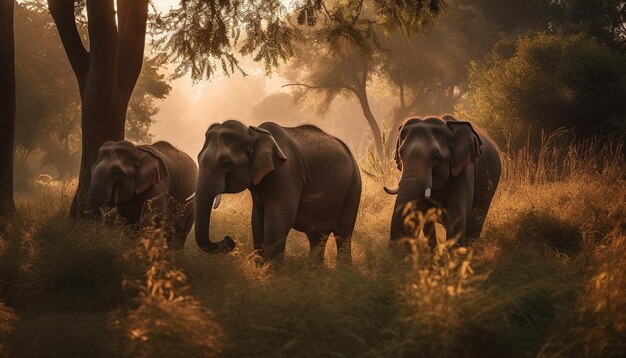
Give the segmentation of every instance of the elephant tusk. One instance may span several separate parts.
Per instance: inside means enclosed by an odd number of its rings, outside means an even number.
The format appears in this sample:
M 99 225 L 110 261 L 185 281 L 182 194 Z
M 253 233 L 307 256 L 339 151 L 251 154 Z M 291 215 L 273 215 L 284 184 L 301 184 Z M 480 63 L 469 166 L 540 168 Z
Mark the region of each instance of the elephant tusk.
M 219 195 L 218 193 L 214 199 L 213 206 L 214 209 L 217 209 L 219 206 L 221 202 L 221 199 L 222 195 L 220 192 Z
M 192 201 L 195 197 L 196 193 L 194 192 L 193 194 L 188 197 L 185 201 L 186 203 Z
M 398 194 L 399 190 L 399 188 L 398 187 L 391 189 L 385 186 L 384 185 L 384 189 L 388 194 L 393 195 L 394 195 Z
M 426 188 L 425 192 L 424 193 L 425 198 L 428 199 L 430 198 L 431 194 L 431 188 Z
M 114 203 L 116 207 L 118 205 L 119 191 L 119 186 L 116 186 L 115 189 L 115 198 Z

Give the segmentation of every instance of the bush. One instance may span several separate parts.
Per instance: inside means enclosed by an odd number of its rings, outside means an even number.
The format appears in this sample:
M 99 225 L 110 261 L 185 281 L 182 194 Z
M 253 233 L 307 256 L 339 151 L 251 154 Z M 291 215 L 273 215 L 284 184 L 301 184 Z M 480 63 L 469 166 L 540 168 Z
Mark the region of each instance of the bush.
M 614 51 L 585 35 L 540 35 L 521 37 L 514 44 L 509 40 L 496 44 L 487 60 L 481 64 L 473 63 L 470 67 L 469 91 L 461 109 L 470 120 L 486 130 L 502 146 L 510 144 L 516 149 L 525 145 L 528 129 L 534 138 L 541 128 L 551 132 L 560 127 L 575 128 L 579 136 L 588 137 L 594 134 L 605 133 L 622 134 L 626 132 L 626 56 Z
M 626 237 L 619 225 L 612 234 L 612 245 L 608 256 L 587 282 L 574 310 L 568 314 L 555 331 L 541 351 L 539 357 L 585 356 L 590 357 L 624 357 L 626 353 L 626 251 Z
M 122 256 L 132 245 L 132 238 L 121 228 L 112 228 L 96 223 L 69 223 L 65 213 L 58 213 L 43 221 L 40 227 L 31 232 L 34 254 L 30 265 L 23 275 L 21 288 L 18 294 L 18 305 L 44 311 L 104 311 L 126 304 L 129 298 L 122 288 L 122 279 L 124 274 L 133 271 L 132 265 L 125 263 Z
M 113 314 L 114 324 L 123 330 L 127 339 L 126 347 L 122 348 L 126 355 L 136 357 L 152 357 L 156 356 L 179 357 L 199 356 L 206 357 L 219 356 L 223 335 L 221 328 L 215 321 L 211 312 L 203 307 L 197 299 L 184 293 L 188 288 L 185 274 L 173 265 L 171 252 L 167 250 L 166 237 L 167 228 L 160 224 L 155 223 L 144 229 L 134 250 L 127 256 L 127 260 L 139 262 L 146 267 L 143 278 L 138 280 L 129 277 L 125 282 L 128 287 L 139 292 L 137 299 L 139 306 L 124 316 L 120 313 Z

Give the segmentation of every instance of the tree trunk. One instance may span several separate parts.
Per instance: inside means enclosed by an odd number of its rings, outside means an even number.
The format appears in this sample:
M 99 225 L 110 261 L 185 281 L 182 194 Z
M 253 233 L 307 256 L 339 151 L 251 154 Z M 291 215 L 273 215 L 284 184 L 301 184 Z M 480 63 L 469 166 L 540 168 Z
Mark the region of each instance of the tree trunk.
M 71 206 L 71 216 L 78 217 L 88 206 L 88 189 L 91 179 L 90 169 L 97 158 L 99 148 L 107 141 L 115 141 L 124 139 L 125 120 L 128 103 L 141 69 L 145 40 L 148 5 L 148 0 L 117 0 L 117 24 L 113 0 L 87 0 L 88 31 L 90 48 L 88 53 L 83 45 L 76 24 L 74 13 L 74 0 L 48 0 L 49 8 L 56 25 L 64 47 L 77 79 L 81 97 L 82 153 L 78 189 Z
M 10 215 L 15 213 L 15 207 L 13 195 L 13 166 L 14 146 L 15 124 L 15 105 L 16 101 L 15 92 L 15 69 L 14 46 L 14 30 L 13 26 L 14 8 L 14 0 L 0 0 L 0 216 Z
M 406 104 L 405 93 L 405 89 L 401 80 L 399 84 L 400 101 L 399 108 L 394 112 L 393 116 L 388 139 L 386 147 L 386 155 L 390 157 L 392 156 L 394 151 L 398 135 L 398 128 L 399 126 L 409 113 Z
M 370 107 L 367 92 L 368 63 L 364 64 L 360 86 L 354 92 L 358 99 L 362 108 L 365 117 L 371 130 L 374 139 L 377 159 L 381 161 L 385 159 L 382 137 L 382 132 L 378 123 Z

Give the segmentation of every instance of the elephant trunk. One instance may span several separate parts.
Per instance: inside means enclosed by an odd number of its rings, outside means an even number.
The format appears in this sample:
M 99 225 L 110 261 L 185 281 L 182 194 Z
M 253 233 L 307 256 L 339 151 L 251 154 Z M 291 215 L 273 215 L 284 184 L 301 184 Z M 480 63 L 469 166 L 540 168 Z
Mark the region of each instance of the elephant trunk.
M 104 207 L 111 200 L 115 186 L 115 183 L 103 179 L 98 177 L 93 177 L 88 190 L 89 203 L 88 207 L 89 209 L 83 214 L 92 215 L 98 215 L 100 208 Z
M 195 220 L 195 237 L 197 245 L 203 250 L 210 253 L 223 252 L 231 251 L 235 247 L 235 243 L 231 238 L 227 236 L 220 242 L 214 243 L 210 240 L 210 222 L 212 210 L 212 205 L 216 197 L 224 191 L 224 184 L 219 185 L 211 184 L 201 175 L 198 179 L 194 200 Z
M 391 240 L 397 240 L 403 237 L 412 236 L 411 233 L 405 232 L 405 228 L 404 221 L 405 217 L 404 212 L 405 206 L 410 202 L 414 202 L 418 210 L 425 211 L 427 207 L 427 202 L 430 197 L 432 188 L 432 176 L 430 168 L 426 170 L 412 173 L 408 171 L 404 171 L 398 187 L 396 200 L 392 216 L 391 227 Z

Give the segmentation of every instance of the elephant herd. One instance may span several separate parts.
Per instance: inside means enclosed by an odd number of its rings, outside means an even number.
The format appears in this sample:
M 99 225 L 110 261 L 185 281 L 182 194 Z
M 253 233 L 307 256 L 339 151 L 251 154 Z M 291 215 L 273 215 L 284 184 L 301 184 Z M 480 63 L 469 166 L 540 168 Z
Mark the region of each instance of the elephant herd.
M 351 240 L 359 207 L 362 184 L 358 165 L 349 148 L 340 140 L 311 125 L 289 128 L 270 122 L 248 127 L 234 119 L 212 125 L 206 131 L 204 144 L 198 155 L 199 168 L 189 156 L 165 142 L 137 146 L 127 141 L 107 142 L 100 149 L 98 158 L 92 167 L 89 191 L 89 209 L 83 214 L 96 216 L 103 207 L 116 207 L 123 218 L 131 225 L 140 222 L 147 201 L 151 199 L 156 210 L 165 210 L 170 198 L 182 205 L 184 212 L 174 220 L 174 234 L 168 237 L 168 246 L 178 249 L 184 247 L 185 239 L 195 222 L 195 241 L 202 250 L 209 252 L 228 252 L 236 246 L 229 236 L 220 241 L 211 241 L 209 228 L 212 209 L 218 207 L 222 194 L 242 192 L 247 189 L 251 192 L 253 248 L 267 261 L 282 258 L 285 252 L 286 238 L 291 229 L 305 233 L 309 241 L 311 255 L 323 262 L 326 241 L 331 233 L 335 236 L 339 263 L 351 262 Z M 442 222 L 449 238 L 457 236 L 459 245 L 468 245 L 470 238 L 478 237 L 500 178 L 501 165 L 497 148 L 493 142 L 467 122 L 446 115 L 440 118 L 410 118 L 399 127 L 394 160 L 402 174 L 397 188 L 385 188 L 386 193 L 398 195 L 391 217 L 391 240 L 397 240 L 408 235 L 404 225 L 404 207 L 411 201 L 420 212 L 436 206 L 443 209 Z M 434 223 L 426 223 L 423 231 L 432 246 L 436 243 Z

